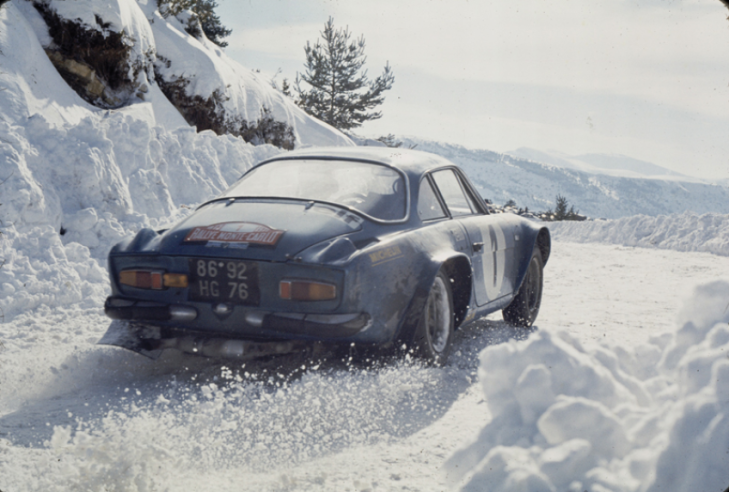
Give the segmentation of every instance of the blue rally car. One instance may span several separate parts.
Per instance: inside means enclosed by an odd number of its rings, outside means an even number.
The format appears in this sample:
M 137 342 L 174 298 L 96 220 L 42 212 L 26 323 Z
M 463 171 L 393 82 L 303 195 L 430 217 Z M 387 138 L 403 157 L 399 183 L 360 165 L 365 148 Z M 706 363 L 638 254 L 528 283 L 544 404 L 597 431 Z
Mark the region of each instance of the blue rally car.
M 548 229 L 514 214 L 492 214 L 462 171 L 448 160 L 424 152 L 387 148 L 358 147 L 352 148 L 310 149 L 282 154 L 253 167 L 220 196 L 200 205 L 192 215 L 167 231 L 141 230 L 135 237 L 115 245 L 108 258 L 112 294 L 105 303 L 105 313 L 114 320 L 100 343 L 124 347 L 154 358 L 167 348 L 209 356 L 252 357 L 296 351 L 323 342 L 399 348 L 405 346 L 429 362 L 442 363 L 448 355 L 454 330 L 465 323 L 500 309 L 506 322 L 520 327 L 531 327 L 540 309 L 544 265 L 549 258 L 551 241 Z

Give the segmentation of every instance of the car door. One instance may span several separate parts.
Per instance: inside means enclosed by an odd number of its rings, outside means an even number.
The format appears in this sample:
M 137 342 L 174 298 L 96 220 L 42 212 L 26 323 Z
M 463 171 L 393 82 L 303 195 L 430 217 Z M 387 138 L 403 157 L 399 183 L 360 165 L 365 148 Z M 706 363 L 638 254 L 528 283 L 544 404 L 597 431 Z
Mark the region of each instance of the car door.
M 477 306 L 481 306 L 499 299 L 513 292 L 514 269 L 506 267 L 513 261 L 514 247 L 513 231 L 510 230 L 508 225 L 502 224 L 498 216 L 487 214 L 478 203 L 463 179 L 455 169 L 448 168 L 432 172 L 432 177 L 453 219 L 461 223 L 467 232 L 474 278 L 474 287 Z
M 460 222 L 451 220 L 436 192 L 433 187 L 429 178 L 426 175 L 420 182 L 418 198 L 418 215 L 424 225 L 435 225 L 442 230 L 446 231 L 450 234 L 454 248 L 458 251 L 466 253 L 470 250 L 470 245 L 464 227 Z

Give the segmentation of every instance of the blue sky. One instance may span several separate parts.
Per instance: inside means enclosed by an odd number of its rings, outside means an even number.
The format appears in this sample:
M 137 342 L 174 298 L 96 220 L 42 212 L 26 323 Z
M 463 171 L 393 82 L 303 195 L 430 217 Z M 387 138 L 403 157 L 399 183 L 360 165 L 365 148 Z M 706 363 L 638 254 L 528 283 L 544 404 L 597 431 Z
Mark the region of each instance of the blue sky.
M 502 152 L 524 147 L 575 154 L 593 152 L 625 154 L 690 175 L 707 178 L 729 178 L 729 29 L 728 12 L 718 0 L 668 0 L 580 2 L 573 0 L 476 1 L 472 0 L 367 0 L 220 0 L 218 12 L 224 24 L 233 30 L 226 53 L 244 65 L 271 75 L 281 68 L 277 79 L 292 78 L 303 68 L 305 41 L 315 41 L 328 17 L 366 39 L 369 75 L 374 78 L 388 60 L 397 78 L 382 108 L 383 119 L 366 123 L 357 133 L 374 136 L 390 133 L 422 137 Z

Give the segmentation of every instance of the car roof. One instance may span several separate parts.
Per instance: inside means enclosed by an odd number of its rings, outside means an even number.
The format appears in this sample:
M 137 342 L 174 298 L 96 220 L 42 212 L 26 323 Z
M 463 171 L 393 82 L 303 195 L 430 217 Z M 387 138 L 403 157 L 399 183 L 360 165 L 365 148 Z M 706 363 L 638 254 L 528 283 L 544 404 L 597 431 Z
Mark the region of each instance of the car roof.
M 279 160 L 300 159 L 338 159 L 379 162 L 396 168 L 411 176 L 418 176 L 431 169 L 446 166 L 455 166 L 452 162 L 435 154 L 409 149 L 382 147 L 356 146 L 358 147 L 315 147 L 283 153 L 264 161 L 260 164 Z

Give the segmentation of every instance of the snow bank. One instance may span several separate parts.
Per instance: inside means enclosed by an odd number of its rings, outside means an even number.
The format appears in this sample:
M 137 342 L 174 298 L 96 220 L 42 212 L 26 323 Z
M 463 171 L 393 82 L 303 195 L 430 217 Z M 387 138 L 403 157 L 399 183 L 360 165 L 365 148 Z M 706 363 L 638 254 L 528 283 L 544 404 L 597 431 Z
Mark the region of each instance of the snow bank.
M 43 306 L 51 308 L 90 299 L 91 290 L 105 289 L 104 272 L 92 258 L 103 262 L 110 247 L 125 236 L 145 227 L 161 227 L 184 216 L 197 204 L 219 193 L 256 162 L 279 153 L 280 149 L 267 145 L 255 147 L 231 136 L 217 136 L 210 132 L 199 133 L 187 126 L 169 130 L 156 126 L 153 110 L 100 111 L 86 103 L 68 87 L 55 70 L 20 10 L 11 2 L 0 9 L 0 57 L 2 61 L 0 101 L 0 255 L 0 308 L 6 322 L 21 312 Z
M 524 342 L 513 342 L 489 347 L 481 353 L 479 375 L 493 419 L 481 432 L 474 443 L 454 454 L 445 465 L 451 480 L 465 491 L 539 491 L 655 492 L 668 490 L 722 492 L 729 486 L 729 368 L 729 282 L 715 282 L 698 287 L 678 317 L 678 329 L 670 335 L 653 339 L 651 344 L 631 348 L 602 346 L 584 347 L 566 333 L 541 331 Z
M 577 222 L 567 221 L 550 223 L 549 228 L 554 239 L 567 241 L 611 243 L 630 246 L 651 247 L 681 251 L 692 251 L 707 252 L 729 257 L 729 215 L 711 214 L 699 215 L 687 212 L 682 214 L 653 217 L 641 215 L 612 220 L 604 220 Z
M 216 136 L 211 132 L 197 133 L 191 128 L 181 128 L 170 132 L 124 114 L 111 113 L 106 116 L 89 115 L 78 124 L 60 129 L 53 127 L 40 115 L 33 116 L 24 128 L 1 122 L 0 167 L 0 218 L 3 234 L 0 245 L 5 263 L 0 270 L 1 289 L 0 306 L 8 320 L 21 311 L 43 305 L 50 306 L 65 305 L 83 298 L 83 280 L 89 275 L 98 282 L 104 275 L 88 264 L 88 257 L 104 260 L 112 244 L 144 227 L 161 227 L 184 216 L 197 204 L 219 193 L 257 161 L 281 151 L 271 146 L 254 147 L 237 138 Z M 79 262 L 67 268 L 62 265 L 69 259 Z M 65 285 L 82 286 L 68 290 Z M 77 275 L 82 269 L 85 273 L 79 279 Z M 40 275 L 47 268 L 48 276 Z

